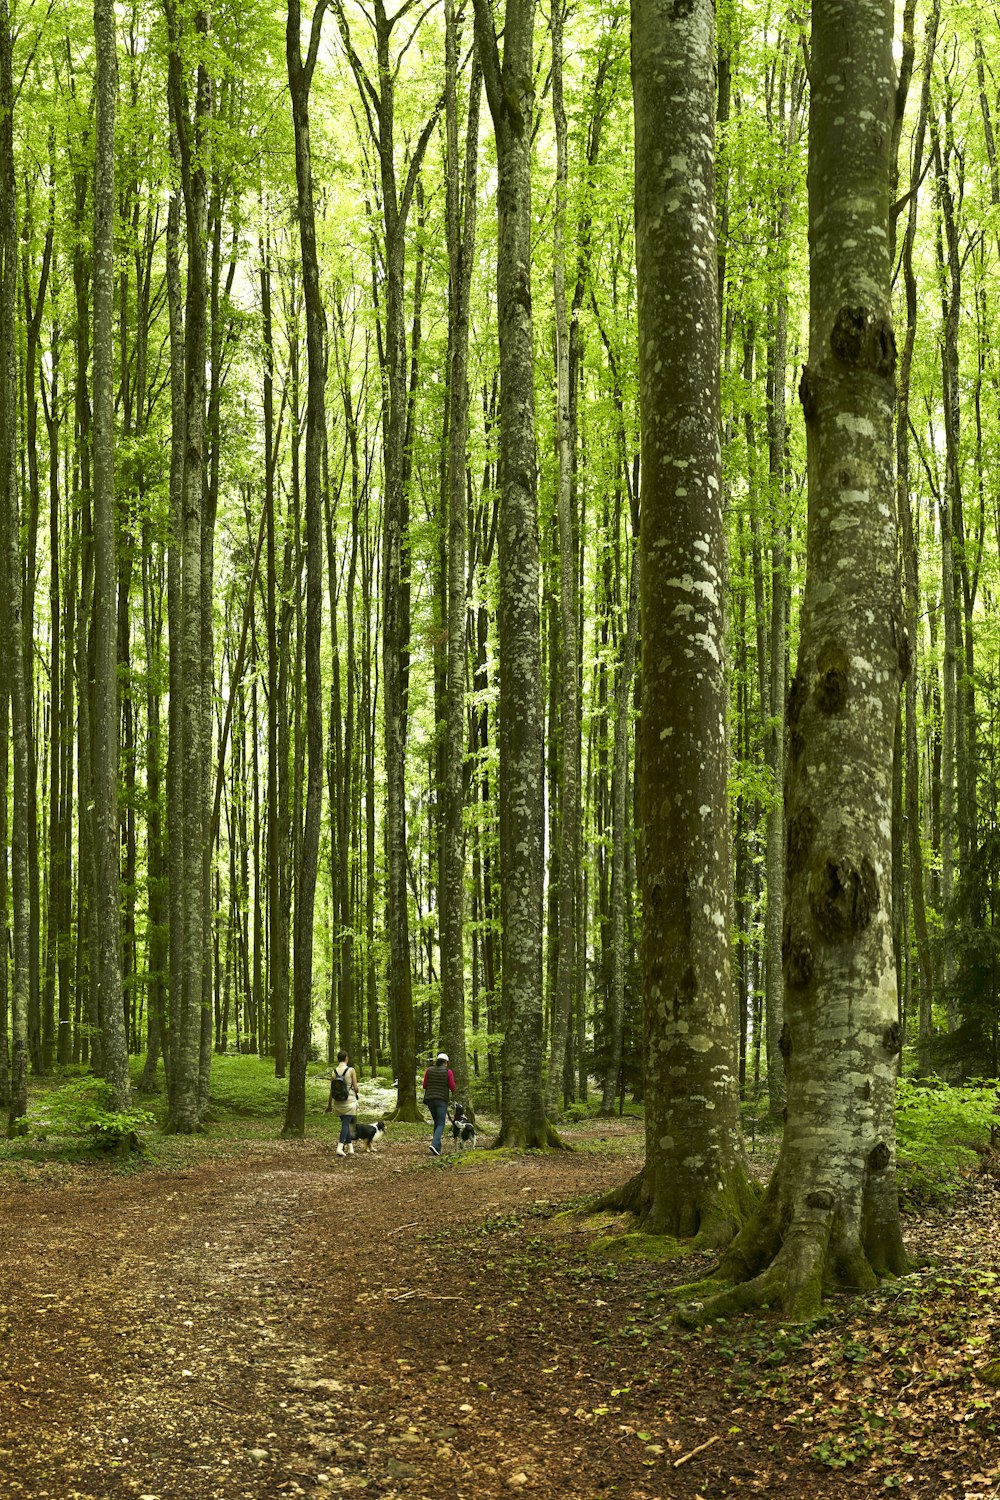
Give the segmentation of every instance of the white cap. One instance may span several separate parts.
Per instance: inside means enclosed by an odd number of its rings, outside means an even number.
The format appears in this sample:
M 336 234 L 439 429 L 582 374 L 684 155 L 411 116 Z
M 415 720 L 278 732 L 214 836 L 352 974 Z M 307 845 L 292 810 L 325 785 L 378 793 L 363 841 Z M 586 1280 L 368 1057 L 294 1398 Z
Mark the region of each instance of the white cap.
M 436 1060 L 438 1063 L 442 1062 L 446 1063 L 449 1062 L 448 1054 L 442 1051 L 437 1054 Z

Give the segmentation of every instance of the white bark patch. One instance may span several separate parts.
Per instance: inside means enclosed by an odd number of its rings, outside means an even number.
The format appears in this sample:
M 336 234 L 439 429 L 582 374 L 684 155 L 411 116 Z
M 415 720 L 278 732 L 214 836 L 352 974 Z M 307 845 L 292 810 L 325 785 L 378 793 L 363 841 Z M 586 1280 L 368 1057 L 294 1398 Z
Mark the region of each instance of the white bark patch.
M 700 594 L 715 608 L 718 604 L 718 592 L 714 583 L 707 579 L 695 580 L 689 573 L 680 578 L 669 578 L 664 585 L 664 589 L 674 588 L 686 593 L 695 593 Z
M 875 438 L 875 427 L 869 418 L 857 416 L 852 414 L 842 412 L 836 416 L 836 425 L 855 436 L 869 438 Z
M 701 633 L 694 637 L 695 641 L 702 645 L 707 654 L 717 663 L 721 663 L 721 657 L 714 639 L 709 633 Z

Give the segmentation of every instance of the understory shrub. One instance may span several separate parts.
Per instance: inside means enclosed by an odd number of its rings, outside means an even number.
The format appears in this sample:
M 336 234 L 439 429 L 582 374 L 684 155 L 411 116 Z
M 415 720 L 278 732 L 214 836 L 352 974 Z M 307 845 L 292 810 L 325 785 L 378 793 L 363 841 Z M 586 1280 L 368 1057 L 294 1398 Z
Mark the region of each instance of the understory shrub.
M 955 1195 L 978 1170 L 981 1158 L 1000 1130 L 1000 1092 L 996 1080 L 975 1080 L 962 1086 L 950 1086 L 938 1077 L 918 1082 L 906 1079 L 898 1080 L 896 1117 L 900 1199 L 904 1206 L 916 1207 L 946 1200 Z
M 155 1116 L 147 1110 L 136 1107 L 118 1112 L 111 1107 L 111 1088 L 105 1081 L 92 1075 L 84 1075 L 45 1092 L 27 1119 L 28 1136 L 43 1140 L 53 1137 L 85 1138 L 94 1150 L 110 1152 L 118 1151 L 127 1153 L 142 1150 L 142 1132 L 155 1122 Z

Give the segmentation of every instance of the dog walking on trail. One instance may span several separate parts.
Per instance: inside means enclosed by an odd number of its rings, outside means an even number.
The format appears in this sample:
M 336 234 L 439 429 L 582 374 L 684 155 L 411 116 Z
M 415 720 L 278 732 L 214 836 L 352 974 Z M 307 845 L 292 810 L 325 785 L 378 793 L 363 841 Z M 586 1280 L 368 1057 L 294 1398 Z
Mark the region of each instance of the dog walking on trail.
M 452 1136 L 456 1150 L 474 1149 L 477 1143 L 475 1125 L 465 1112 L 464 1106 L 460 1103 L 455 1103 L 452 1119 Z
M 354 1134 L 352 1126 L 358 1110 L 358 1082 L 356 1073 L 349 1061 L 347 1051 L 340 1051 L 331 1080 L 330 1097 L 326 1112 L 334 1111 L 340 1118 L 340 1133 L 336 1151 L 337 1156 L 343 1157 L 347 1154 L 354 1154 Z
M 426 1068 L 423 1080 L 423 1101 L 430 1109 L 435 1129 L 428 1149 L 435 1158 L 441 1155 L 442 1139 L 447 1117 L 447 1108 L 450 1096 L 456 1093 L 456 1084 L 450 1067 L 448 1053 L 438 1052 L 435 1063 Z

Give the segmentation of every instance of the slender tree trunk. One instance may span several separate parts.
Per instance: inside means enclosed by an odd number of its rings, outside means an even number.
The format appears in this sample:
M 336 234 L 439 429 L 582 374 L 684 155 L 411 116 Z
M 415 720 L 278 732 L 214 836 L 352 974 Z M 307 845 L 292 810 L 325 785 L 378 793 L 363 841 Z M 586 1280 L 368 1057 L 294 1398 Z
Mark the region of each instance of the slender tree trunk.
M 551 11 L 553 108 L 556 139 L 556 191 L 553 255 L 554 312 L 556 347 L 556 441 L 558 461 L 559 609 L 562 693 L 561 697 L 560 866 L 557 970 L 545 1098 L 546 1113 L 555 1116 L 561 1105 L 565 1056 L 576 989 L 576 873 L 579 857 L 580 820 L 577 595 L 573 517 L 573 426 L 571 410 L 570 329 L 565 284 L 565 245 L 568 186 L 568 131 L 563 91 L 563 27 L 562 0 L 553 0 Z
M 140 1087 L 145 1093 L 155 1090 L 157 1063 L 162 1052 L 165 1068 L 169 1070 L 169 1050 L 166 1046 L 165 981 L 168 962 L 168 932 L 167 881 L 162 836 L 161 793 L 161 740 L 159 676 L 161 657 L 161 606 L 155 597 L 149 526 L 145 523 L 142 567 L 144 640 L 149 668 L 146 675 L 146 753 L 148 912 L 147 945 L 147 1051 Z
M 180 733 L 176 770 L 182 781 L 183 888 L 173 912 L 184 924 L 179 994 L 172 994 L 171 1019 L 174 1049 L 174 1087 L 170 1113 L 170 1128 L 188 1134 L 200 1127 L 202 1110 L 201 1067 L 206 941 L 204 891 L 208 809 L 208 747 L 205 743 L 204 600 L 203 557 L 204 553 L 207 187 L 209 126 L 212 113 L 212 87 L 204 62 L 198 66 L 193 120 L 190 115 L 180 50 L 181 42 L 173 0 L 167 2 L 170 37 L 168 84 L 172 121 L 176 137 L 185 210 L 187 278 L 184 320 L 183 420 L 175 435 L 183 443 L 183 465 L 180 481 L 180 535 L 179 640 L 171 632 L 171 654 L 179 651 Z M 208 34 L 208 15 L 199 9 L 193 19 L 194 32 L 203 40 Z
M 416 1098 L 416 1055 L 407 899 L 406 760 L 410 634 L 410 597 L 407 487 L 412 426 L 412 394 L 407 391 L 407 351 L 405 317 L 405 261 L 407 222 L 428 141 L 437 117 L 436 108 L 412 147 L 403 184 L 397 180 L 395 157 L 395 88 L 399 62 L 390 55 L 392 30 L 405 11 L 389 17 L 382 0 L 374 0 L 371 22 L 375 37 L 378 83 L 370 80 L 353 45 L 344 5 L 337 0 L 336 8 L 341 34 L 368 116 L 378 159 L 384 230 L 385 337 L 385 399 L 383 421 L 384 514 L 381 592 L 383 605 L 383 654 L 387 861 L 387 911 L 389 951 L 389 1009 L 395 1035 L 398 1083 L 396 1118 L 415 1120 L 421 1117 Z M 420 271 L 414 289 L 415 334 L 419 325 Z
M 917 954 L 918 1014 L 918 1064 L 920 1076 L 927 1077 L 931 1070 L 932 1005 L 935 986 L 935 969 L 926 906 L 919 784 L 917 673 L 915 662 L 905 680 L 904 776 L 910 894 Z M 901 259 L 906 310 L 906 328 L 897 381 L 896 452 L 896 498 L 900 521 L 906 634 L 915 657 L 919 635 L 918 613 L 920 600 L 917 555 L 911 510 L 908 431 L 910 382 L 917 318 L 917 284 L 912 264 L 918 212 L 918 195 L 914 190 L 910 198 Z M 929 103 L 931 73 L 936 46 L 939 4 L 933 5 L 927 20 L 923 80 L 917 123 L 913 141 L 910 176 L 911 188 L 920 180 Z
M 625 927 L 626 901 L 626 833 L 627 815 L 629 723 L 639 619 L 639 575 L 640 555 L 636 537 L 633 552 L 628 592 L 627 617 L 615 698 L 612 804 L 612 874 L 611 883 L 612 957 L 609 1032 L 610 1052 L 603 1090 L 601 1113 L 613 1114 L 622 1067 L 626 964 Z
M 307 391 L 305 501 L 306 590 L 305 651 L 308 780 L 301 856 L 296 883 L 294 950 L 294 1017 L 288 1093 L 283 1136 L 305 1135 L 305 1075 L 311 1029 L 313 932 L 323 779 L 323 725 L 320 659 L 322 612 L 322 569 L 323 553 L 321 481 L 325 423 L 324 315 L 320 291 L 309 131 L 309 92 L 319 47 L 326 0 L 317 0 L 311 25 L 308 53 L 304 64 L 301 55 L 301 20 L 298 0 L 289 0 L 286 35 L 286 57 L 292 104 L 296 159 L 297 206 L 306 312 L 307 360 Z
M 13 754 L 13 786 L 11 844 L 13 935 L 13 982 L 11 988 L 12 1039 L 8 1112 L 8 1134 L 21 1133 L 27 1110 L 30 900 L 28 874 L 28 805 L 34 791 L 29 781 L 27 718 L 22 650 L 20 534 L 16 452 L 17 412 L 17 358 L 15 341 L 17 280 L 17 232 L 13 132 L 12 29 L 7 0 L 0 0 L 0 569 L 0 629 L 12 648 L 5 653 L 4 709 L 9 696 Z M 2 778 L 5 806 L 8 781 L 5 773 Z
M 185 781 L 182 760 L 182 718 L 183 678 L 181 648 L 182 628 L 181 576 L 182 572 L 184 430 L 184 347 L 182 295 L 180 271 L 180 190 L 172 192 L 168 206 L 166 233 L 166 296 L 169 322 L 171 435 L 169 487 L 170 513 L 167 561 L 167 605 L 169 644 L 168 683 L 168 743 L 166 772 L 168 913 L 168 1019 L 164 1030 L 165 1064 L 171 1112 L 176 1105 L 180 1072 L 180 1047 L 184 976 L 184 827 Z M 171 126 L 172 156 L 177 157 L 176 130 Z
M 95 0 L 94 17 L 97 64 L 94 247 L 94 524 L 95 548 L 93 624 L 95 647 L 94 780 L 98 1003 L 103 1035 L 103 1066 L 115 1112 L 130 1107 L 131 1093 L 123 1003 L 119 851 L 118 770 L 119 729 L 117 678 L 116 566 L 114 496 L 114 406 L 113 373 L 115 107 L 117 86 L 116 34 L 113 0 Z
M 446 717 L 439 872 L 441 919 L 442 1038 L 450 1057 L 458 1091 L 468 1113 L 472 1112 L 466 1044 L 464 909 L 465 905 L 465 842 L 463 833 L 467 635 L 466 577 L 467 541 L 466 449 L 468 426 L 468 353 L 472 270 L 476 230 L 477 156 L 481 79 L 478 57 L 474 60 L 471 79 L 463 181 L 459 172 L 457 82 L 459 35 L 453 0 L 446 0 L 446 71 L 447 211 L 450 297 L 448 418 L 446 480 L 448 529 Z
M 560 1143 L 545 1114 L 542 1084 L 543 1027 L 542 994 L 543 778 L 538 536 L 531 296 L 531 150 L 534 96 L 533 69 L 534 0 L 505 0 L 502 65 L 489 0 L 475 0 L 476 34 L 497 144 L 498 168 L 497 298 L 500 352 L 500 511 L 498 541 L 499 570 L 501 970 L 504 1041 L 501 1143 L 534 1147 Z

